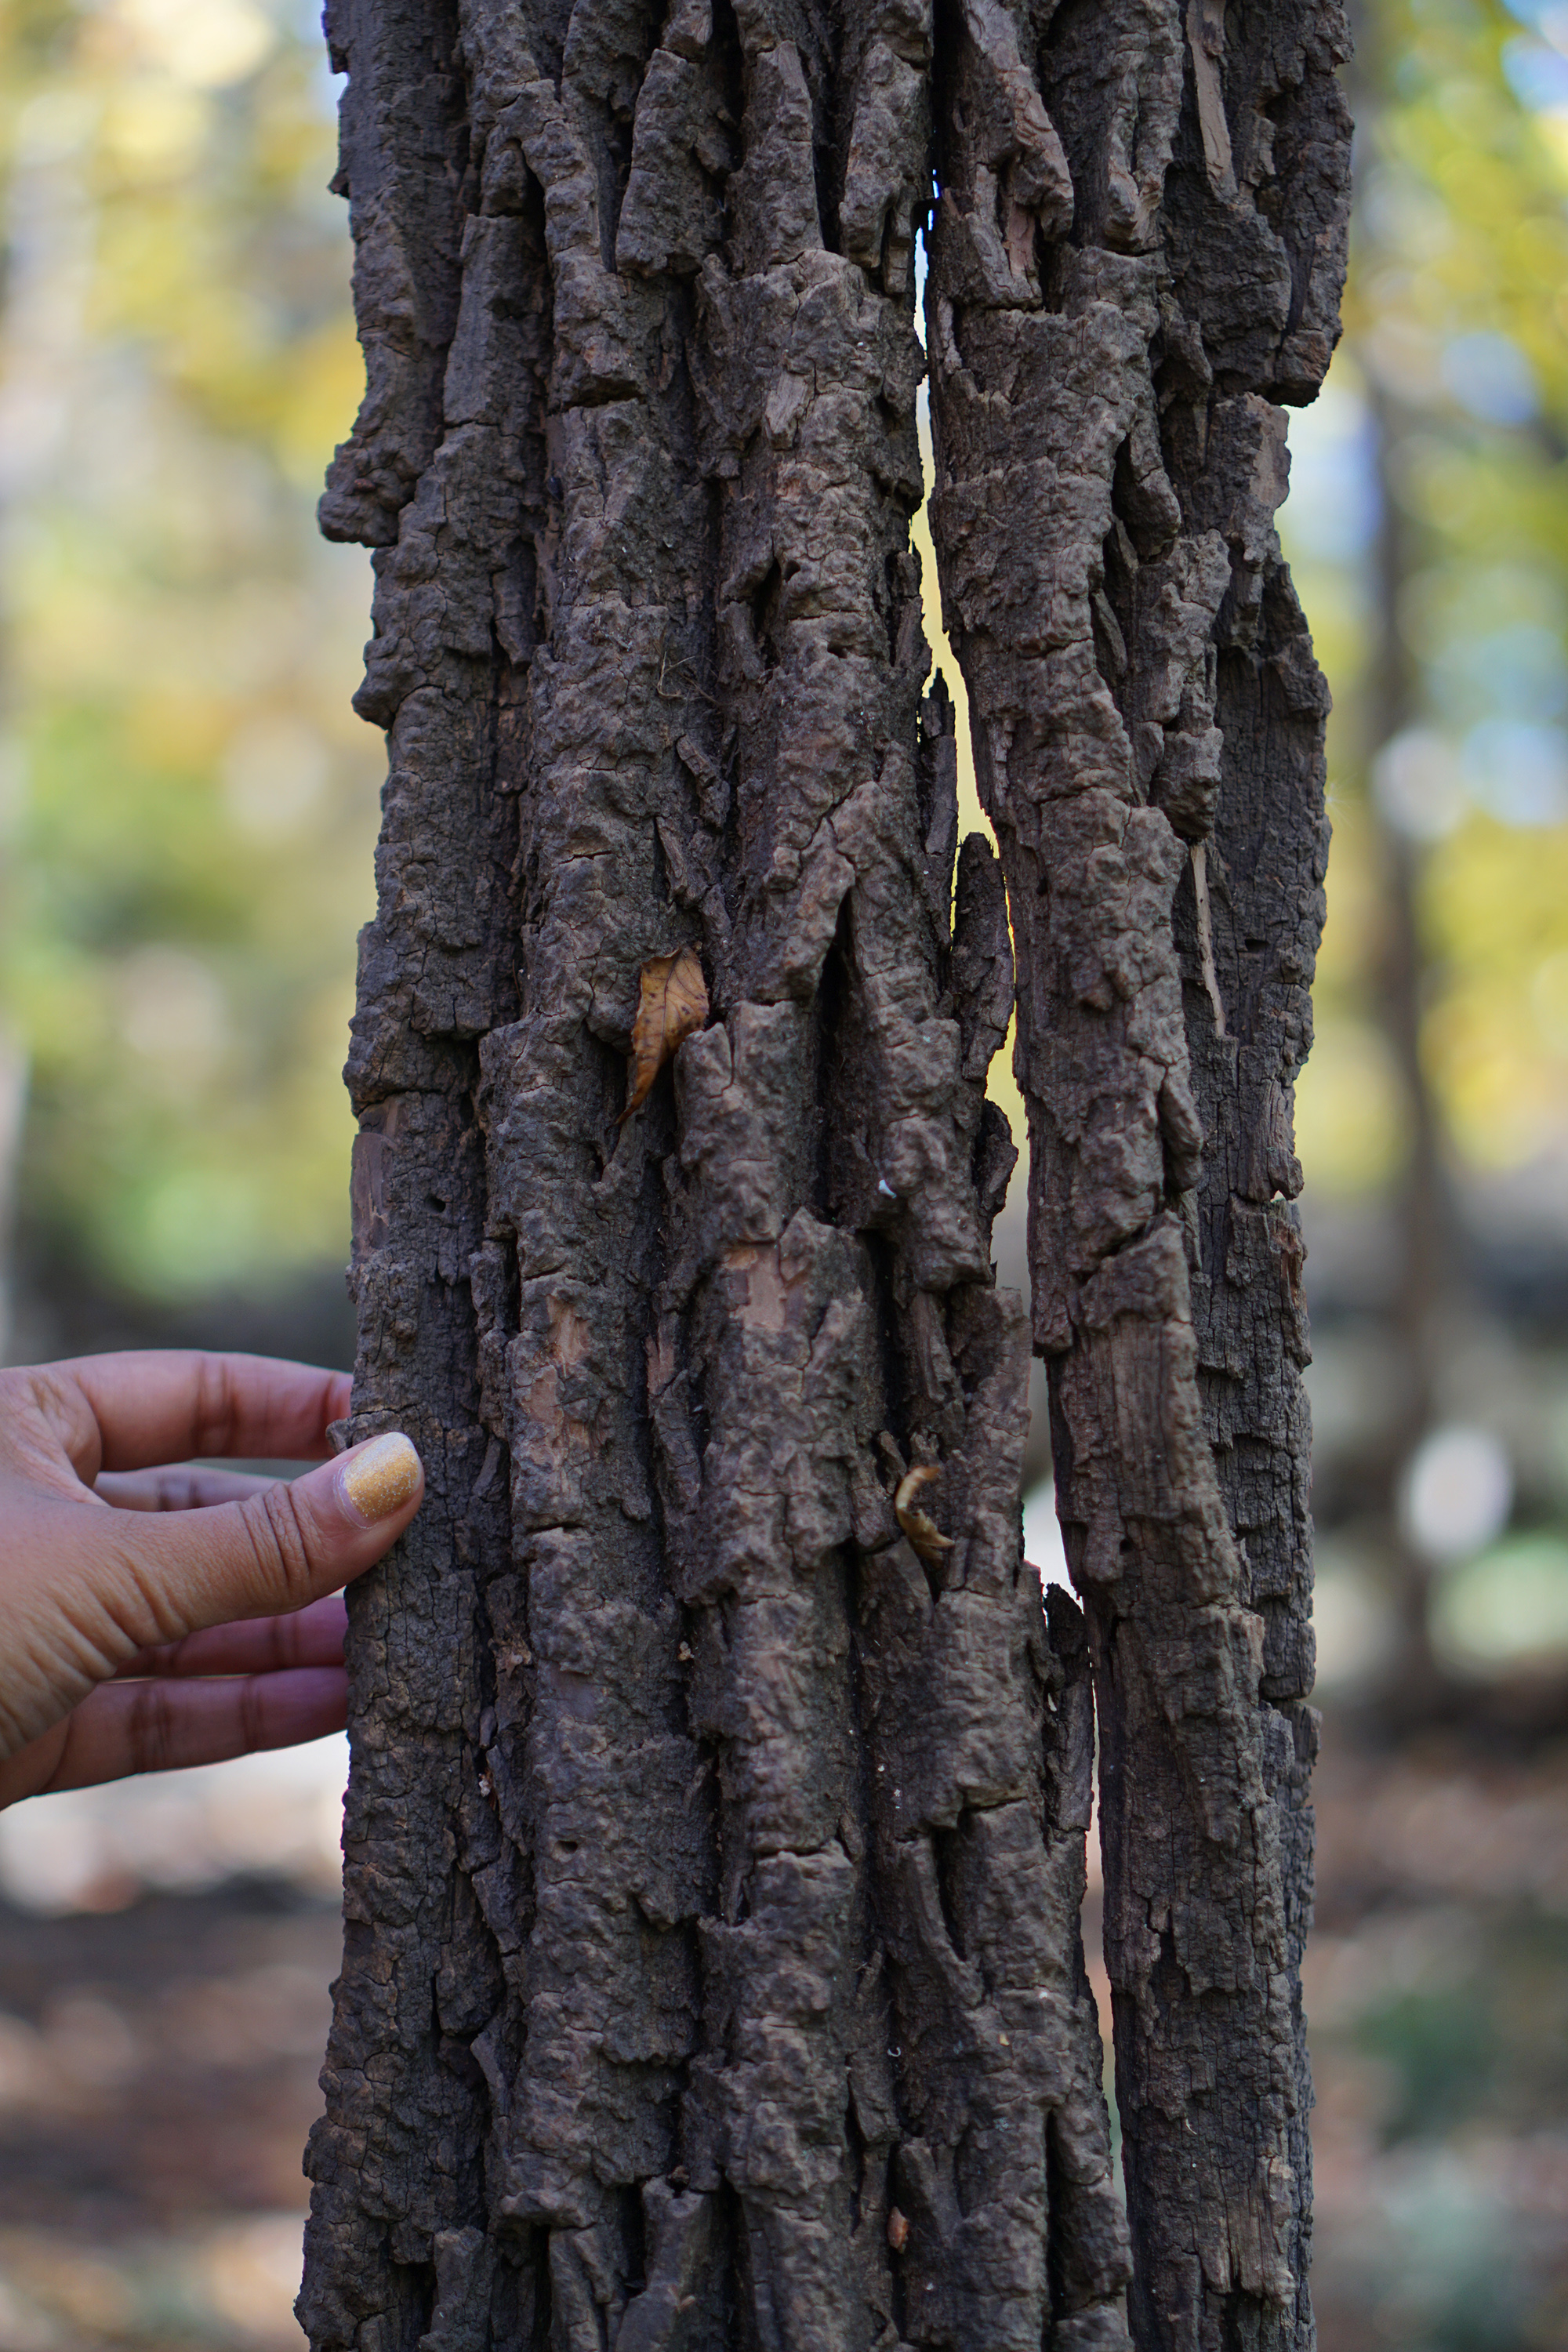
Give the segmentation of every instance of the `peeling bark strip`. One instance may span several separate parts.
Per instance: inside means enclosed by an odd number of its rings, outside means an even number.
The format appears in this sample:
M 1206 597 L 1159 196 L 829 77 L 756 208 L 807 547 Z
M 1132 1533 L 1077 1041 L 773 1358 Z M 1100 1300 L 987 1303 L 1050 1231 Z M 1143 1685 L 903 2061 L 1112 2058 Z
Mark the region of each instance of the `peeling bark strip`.
M 1090 1634 L 1100 1713 L 1110 1970 L 1133 2244 L 1132 2335 L 1142 2347 L 1309 2345 L 1310 2091 L 1299 1983 L 1311 1872 L 1308 1440 L 1290 1088 L 1310 1041 L 1309 985 L 1323 907 L 1322 687 L 1272 528 L 1286 480 L 1282 403 L 1311 398 L 1334 343 L 1348 207 L 1348 121 L 1332 76 L 1348 46 L 1338 0 L 951 0 L 937 18 L 938 181 L 928 302 L 937 483 L 931 510 L 947 623 L 968 682 L 981 790 L 1001 843 L 1019 959 L 1018 1076 L 1030 1112 L 1035 1345 L 1049 1358 L 1058 1507 Z
M 1029 1337 L 1018 1301 L 993 1286 L 988 1235 L 1015 1153 L 983 1087 L 1013 1002 L 1002 873 L 983 840 L 958 846 L 951 704 L 928 674 L 908 520 L 920 496 L 910 252 L 929 196 L 931 19 L 917 0 L 332 0 L 368 394 L 323 509 L 328 528 L 376 547 L 375 628 L 358 707 L 390 735 L 378 917 L 364 936 L 353 1051 L 357 1433 L 398 1423 L 425 1456 L 428 1498 L 407 1540 L 352 1593 L 346 1922 L 300 2309 L 316 2352 L 721 2352 L 1123 2347 L 1127 2257 L 1079 1928 L 1092 1746 L 1087 1632 L 1065 1593 L 1044 1613 L 1018 1541 Z M 1039 157 L 1016 180 L 1035 203 L 1052 138 L 1015 45 L 1003 80 Z

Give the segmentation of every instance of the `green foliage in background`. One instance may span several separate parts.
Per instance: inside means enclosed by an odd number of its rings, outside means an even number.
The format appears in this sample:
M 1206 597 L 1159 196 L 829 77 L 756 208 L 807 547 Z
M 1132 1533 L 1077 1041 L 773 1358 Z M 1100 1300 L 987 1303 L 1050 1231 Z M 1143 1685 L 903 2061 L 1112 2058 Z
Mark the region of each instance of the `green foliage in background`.
M 312 15 L 273 0 L 0 0 L 0 168 L 6 184 L 6 300 L 0 333 L 0 524 L 5 633 L 0 650 L 0 1008 L 29 1071 L 21 1204 L 32 1241 L 148 1295 L 192 1293 L 342 1254 L 348 1116 L 337 1079 L 352 991 L 352 936 L 369 910 L 379 740 L 349 713 L 370 587 L 362 556 L 318 541 L 311 513 L 322 467 L 358 399 L 344 208 L 324 191 L 332 168 L 331 92 Z M 1397 1171 L 1408 1131 L 1379 1017 L 1383 843 L 1391 811 L 1424 841 L 1427 1063 L 1458 1150 L 1472 1168 L 1510 1167 L 1568 1143 L 1568 7 L 1493 0 L 1377 0 L 1363 23 L 1363 89 L 1372 90 L 1345 341 L 1321 407 L 1291 419 L 1298 478 L 1284 531 L 1338 703 L 1331 742 L 1335 840 L 1316 1049 L 1300 1093 L 1303 1158 L 1319 1195 L 1367 1193 Z M 1377 730 L 1365 665 L 1376 647 L 1377 436 L 1415 562 L 1398 617 L 1415 677 L 1420 740 L 1381 802 L 1369 776 Z
M 331 86 L 312 18 L 247 0 L 14 0 L 0 12 L 0 125 L 7 182 L 7 301 L 0 361 L 5 635 L 0 677 L 4 737 L 3 1003 L 28 1071 L 20 1204 L 29 1242 L 109 1282 L 163 1297 L 247 1281 L 345 1253 L 348 1111 L 338 1077 L 352 1003 L 353 933 L 369 912 L 381 740 L 349 711 L 370 591 L 363 557 L 318 541 L 312 513 L 323 463 L 354 410 L 362 377 L 350 314 L 345 210 L 325 189 L 334 165 Z
M 1426 963 L 1424 1060 L 1461 1165 L 1485 1172 L 1568 1151 L 1568 6 L 1481 0 L 1379 0 L 1361 11 L 1357 202 L 1344 339 L 1320 409 L 1292 422 L 1298 484 L 1282 529 L 1337 703 L 1330 740 L 1334 845 L 1318 1000 L 1319 1043 L 1300 1089 L 1301 1156 L 1318 1194 L 1366 1192 L 1396 1171 L 1409 1129 L 1378 1010 L 1385 939 L 1380 833 L 1392 824 L 1422 847 L 1420 901 Z M 1369 775 L 1382 730 L 1373 676 L 1381 639 L 1376 536 L 1380 478 L 1395 502 L 1404 576 L 1395 620 L 1414 702 L 1399 756 Z

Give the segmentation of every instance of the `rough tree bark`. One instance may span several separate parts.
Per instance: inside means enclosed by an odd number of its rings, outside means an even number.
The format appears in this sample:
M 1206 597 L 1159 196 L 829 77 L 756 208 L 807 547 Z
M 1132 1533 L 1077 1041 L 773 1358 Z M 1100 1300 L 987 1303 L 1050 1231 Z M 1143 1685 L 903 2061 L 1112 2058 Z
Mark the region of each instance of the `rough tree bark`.
M 367 400 L 330 478 L 325 528 L 376 548 L 375 629 L 358 708 L 388 729 L 391 771 L 353 1045 L 357 1435 L 396 1422 L 421 1445 L 429 1492 L 411 1537 L 352 1597 L 346 1922 L 300 2309 L 316 2352 L 1124 2346 L 1129 2263 L 1079 1927 L 1099 1675 L 1120 2079 L 1130 2129 L 1139 2342 L 1247 2343 L 1304 2334 L 1305 2084 L 1293 1976 L 1306 1903 L 1304 1497 L 1288 1123 L 1321 880 L 1321 691 L 1269 529 L 1282 473 L 1276 396 L 1304 396 L 1327 357 L 1342 227 L 1331 6 L 1247 13 L 1233 51 L 1206 6 L 970 7 L 933 25 L 928 0 L 333 0 Z M 946 189 L 931 267 L 942 561 L 1025 961 L 1019 1053 L 1036 1135 L 1037 1343 L 1052 1354 L 1061 1489 L 1087 1619 L 1021 1563 L 1018 1513 L 1030 1334 L 988 1251 L 1015 1150 L 984 1086 L 1014 1001 L 1004 868 L 978 836 L 958 848 L 952 704 L 929 675 L 908 520 L 920 497 L 911 261 L 936 137 Z M 708 1017 L 629 1115 L 631 1038 L 647 968 L 689 947 L 701 961 Z
M 963 0 L 939 93 L 938 180 L 929 299 L 937 480 L 931 510 L 949 629 L 968 682 L 980 789 L 1001 843 L 1020 965 L 1017 1074 L 1030 1113 L 1034 1342 L 1049 1362 L 1058 1511 L 1089 1626 L 1099 1706 L 1110 1970 L 1135 2261 L 1132 2330 L 1141 2346 L 1309 2342 L 1310 2092 L 1299 1971 L 1310 1898 L 1311 1631 L 1309 1453 L 1290 1087 L 1306 1052 L 1327 846 L 1321 747 L 1327 698 L 1272 528 L 1286 481 L 1284 402 L 1312 397 L 1336 341 L 1349 196 L 1348 120 L 1333 76 L 1349 46 L 1341 11 L 1322 0 L 1238 6 L 1063 0 L 1025 64 L 1014 19 L 984 0 Z

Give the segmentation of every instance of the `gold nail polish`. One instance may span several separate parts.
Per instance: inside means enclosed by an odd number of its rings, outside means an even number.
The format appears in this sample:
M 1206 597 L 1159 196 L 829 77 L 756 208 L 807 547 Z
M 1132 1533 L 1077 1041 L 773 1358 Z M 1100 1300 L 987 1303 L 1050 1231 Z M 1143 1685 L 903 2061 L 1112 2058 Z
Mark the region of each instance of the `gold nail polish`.
M 421 1475 L 419 1457 L 411 1441 L 401 1432 L 390 1432 L 377 1437 L 342 1466 L 339 1474 L 342 1492 L 358 1515 L 368 1522 L 377 1521 L 398 1510 L 416 1493 Z

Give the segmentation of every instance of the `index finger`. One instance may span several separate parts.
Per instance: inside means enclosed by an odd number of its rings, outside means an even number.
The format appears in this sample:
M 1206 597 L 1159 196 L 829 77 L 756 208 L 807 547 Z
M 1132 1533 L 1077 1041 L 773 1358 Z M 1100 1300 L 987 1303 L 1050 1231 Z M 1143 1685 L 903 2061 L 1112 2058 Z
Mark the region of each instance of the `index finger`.
M 77 1389 L 97 1427 L 73 1426 L 61 1432 L 78 1475 L 89 1483 L 100 1470 L 126 1471 L 210 1455 L 321 1460 L 331 1454 L 327 1425 L 349 1412 L 352 1383 L 349 1374 L 259 1356 L 186 1350 L 138 1350 L 72 1359 L 40 1370 L 47 1384 L 65 1383 Z
M 115 1679 L 209 1677 L 260 1674 L 342 1664 L 347 1612 L 343 1594 L 339 1591 L 291 1612 L 239 1621 L 194 1633 L 177 1642 L 135 1653 L 115 1670 Z

